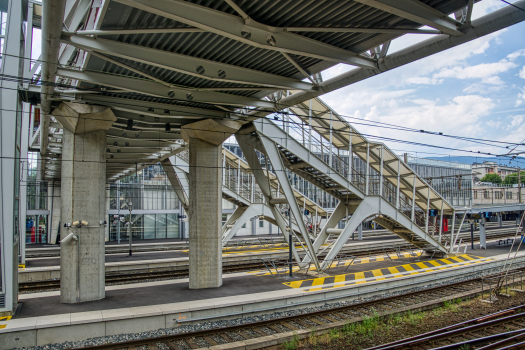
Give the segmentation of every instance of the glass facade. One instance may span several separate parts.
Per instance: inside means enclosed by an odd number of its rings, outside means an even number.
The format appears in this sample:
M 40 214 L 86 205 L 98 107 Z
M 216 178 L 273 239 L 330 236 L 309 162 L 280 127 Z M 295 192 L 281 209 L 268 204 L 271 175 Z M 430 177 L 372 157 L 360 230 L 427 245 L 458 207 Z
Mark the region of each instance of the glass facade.
M 25 240 L 26 244 L 43 244 L 48 243 L 48 215 L 26 215 Z
M 179 227 L 179 213 L 174 213 L 170 214 L 131 214 L 131 223 L 132 238 L 133 240 L 152 239 L 180 238 Z M 129 234 L 129 214 L 116 214 L 112 215 L 109 215 L 109 241 L 118 241 L 120 235 L 120 240 L 128 240 Z
M 179 221 L 180 214 L 179 201 L 160 164 L 155 164 L 109 185 L 109 241 L 128 240 L 129 232 L 129 203 L 132 209 L 131 224 L 132 240 L 138 240 L 180 238 Z

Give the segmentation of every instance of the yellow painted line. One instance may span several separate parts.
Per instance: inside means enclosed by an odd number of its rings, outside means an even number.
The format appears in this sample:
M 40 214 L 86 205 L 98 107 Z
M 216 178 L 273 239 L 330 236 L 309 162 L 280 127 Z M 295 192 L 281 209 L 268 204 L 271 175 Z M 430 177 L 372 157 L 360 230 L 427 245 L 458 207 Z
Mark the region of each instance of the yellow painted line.
M 455 263 L 447 259 L 440 259 L 440 261 L 444 262 L 446 264 L 452 264 Z
M 26 266 L 23 264 L 19 264 L 18 267 L 19 268 L 25 269 Z
M 376 269 L 371 271 L 375 277 L 379 277 L 378 278 L 374 280 L 385 280 L 386 278 L 381 276 L 383 276 L 383 272 L 382 274 L 381 269 Z
M 4 317 L 0 317 L 0 321 L 5 321 L 3 320 L 8 321 L 13 317 L 11 316 L 6 316 Z
M 368 263 L 370 262 L 370 258 L 364 258 L 360 260 L 360 262 L 361 264 Z
M 418 262 L 415 264 L 423 269 L 429 269 L 429 268 L 428 266 L 421 262 Z
M 365 275 L 364 272 L 357 272 L 359 273 L 355 273 L 355 281 L 363 279 L 365 279 Z
M 437 267 L 441 267 L 442 265 L 437 262 L 438 261 L 432 260 L 430 261 L 426 261 L 429 263 Z
M 408 270 L 406 271 L 411 273 L 409 273 L 410 275 L 414 274 L 418 274 L 418 272 L 416 272 L 414 268 L 412 268 L 409 264 L 405 264 L 405 265 L 400 266 L 406 269 L 404 270 Z
M 341 283 L 346 281 L 346 275 L 336 275 L 334 281 L 334 283 Z
M 458 262 L 464 262 L 464 260 L 460 259 L 457 257 L 451 257 L 448 259 L 452 259 Z
M 470 256 L 466 254 L 461 256 L 469 260 L 476 260 L 476 258 Z
M 300 281 L 295 281 L 284 283 L 287 285 L 291 287 L 292 288 L 300 288 L 300 287 L 303 282 L 302 280 Z

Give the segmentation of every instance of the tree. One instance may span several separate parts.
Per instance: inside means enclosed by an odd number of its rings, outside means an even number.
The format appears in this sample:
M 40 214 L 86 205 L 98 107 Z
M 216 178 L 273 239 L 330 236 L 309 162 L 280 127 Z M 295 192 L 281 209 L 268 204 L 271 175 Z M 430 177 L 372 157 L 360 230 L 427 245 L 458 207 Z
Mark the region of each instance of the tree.
M 517 173 L 513 173 L 506 176 L 504 181 L 502 182 L 505 184 L 518 184 L 518 175 Z M 525 183 L 525 176 L 524 172 L 520 172 L 521 184 Z
M 487 174 L 479 181 L 484 182 L 489 182 L 497 184 L 501 184 L 502 182 L 502 181 L 501 177 L 497 174 Z

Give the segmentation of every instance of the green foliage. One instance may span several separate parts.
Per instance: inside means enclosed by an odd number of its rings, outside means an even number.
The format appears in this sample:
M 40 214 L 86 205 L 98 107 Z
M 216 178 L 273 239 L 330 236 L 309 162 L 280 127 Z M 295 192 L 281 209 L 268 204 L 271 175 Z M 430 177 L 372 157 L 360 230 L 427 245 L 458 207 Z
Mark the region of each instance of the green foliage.
M 484 182 L 489 182 L 499 184 L 503 183 L 501 177 L 497 174 L 487 174 L 479 181 Z
M 299 337 L 296 335 L 294 335 L 292 340 L 283 344 L 285 350 L 294 350 L 296 349 L 299 342 Z
M 518 182 L 518 176 L 517 172 L 506 176 L 504 181 L 502 182 L 505 184 L 517 184 Z M 525 181 L 525 174 L 522 172 L 520 172 L 521 183 L 523 184 Z

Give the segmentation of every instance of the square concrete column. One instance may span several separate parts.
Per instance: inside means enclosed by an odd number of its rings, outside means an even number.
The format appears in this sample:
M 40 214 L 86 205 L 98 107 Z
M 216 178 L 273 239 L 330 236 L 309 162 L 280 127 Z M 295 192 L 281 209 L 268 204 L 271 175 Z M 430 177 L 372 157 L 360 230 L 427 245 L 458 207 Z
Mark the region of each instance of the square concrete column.
M 52 113 L 64 127 L 64 133 L 62 153 L 61 186 L 61 267 L 61 303 L 76 303 L 103 299 L 105 295 L 105 225 L 100 223 L 106 221 L 106 161 L 105 154 L 107 139 L 107 130 L 116 119 L 110 108 L 70 103 L 64 103 Z M 64 223 L 72 224 L 77 221 L 88 222 L 80 227 L 64 227 Z M 71 232 L 76 239 L 64 240 Z
M 218 287 L 222 285 L 222 203 L 222 146 L 217 146 L 199 139 L 190 138 L 189 145 L 189 182 L 190 186 L 189 193 L 189 279 L 190 289 Z
M 213 288 L 222 286 L 222 164 L 222 142 L 234 133 L 241 126 L 237 123 L 229 120 L 216 120 L 209 119 L 186 125 L 182 127 L 182 135 L 189 144 L 189 208 L 188 212 L 189 220 L 189 289 L 195 289 Z

